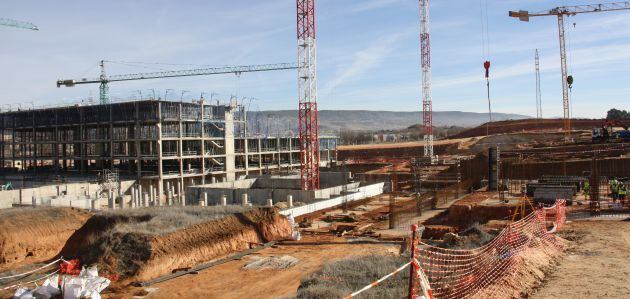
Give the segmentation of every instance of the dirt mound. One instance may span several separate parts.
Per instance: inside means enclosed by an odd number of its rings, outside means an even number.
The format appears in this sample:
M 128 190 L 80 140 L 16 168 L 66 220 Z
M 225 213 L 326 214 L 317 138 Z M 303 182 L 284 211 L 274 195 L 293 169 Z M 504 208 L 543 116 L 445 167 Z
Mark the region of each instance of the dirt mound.
M 25 261 L 34 262 L 50 259 L 58 254 L 70 236 L 85 223 L 91 215 L 88 211 L 70 208 L 55 208 L 43 207 L 41 208 L 13 208 L 0 211 L 0 269 L 7 268 Z
M 483 124 L 477 127 L 463 131 L 463 132 L 450 136 L 451 139 L 485 136 L 488 131 L 490 135 L 498 134 L 523 132 L 538 130 L 544 130 L 548 131 L 553 130 L 562 130 L 564 125 L 563 119 L 544 119 L 540 120 L 534 119 L 523 119 L 521 120 L 511 120 L 491 122 L 489 125 Z M 602 126 L 604 119 L 571 119 L 571 125 L 573 130 L 590 130 L 593 128 Z
M 149 234 L 146 230 L 132 231 L 132 227 L 143 227 L 136 225 L 151 221 L 156 215 L 127 215 L 111 214 L 95 215 L 70 239 L 64 250 L 65 255 L 78 257 L 83 263 L 91 264 L 96 263 L 106 272 L 118 274 L 123 278 L 131 278 L 144 281 L 169 273 L 176 269 L 186 268 L 236 252 L 248 249 L 253 245 L 290 237 L 291 227 L 287 219 L 272 208 L 264 208 L 228 215 L 222 218 L 198 223 L 164 234 Z
M 560 238 L 555 238 L 557 244 L 552 244 L 547 240 L 542 239 L 537 242 L 541 243 L 540 248 L 530 248 L 524 251 L 517 259 L 518 267 L 514 267 L 514 271 L 510 275 L 505 275 L 497 279 L 493 284 L 477 293 L 474 297 L 481 298 L 491 298 L 498 294 L 502 294 L 504 298 L 527 298 L 529 293 L 543 282 L 547 275 L 555 269 L 559 261 L 564 254 L 564 250 L 569 244 L 567 241 Z
M 505 204 L 503 203 L 491 205 L 485 205 L 481 203 L 487 199 L 497 195 L 497 192 L 480 192 L 470 195 L 455 203 L 448 209 L 448 223 L 452 224 L 456 224 L 460 226 L 467 226 L 476 223 L 485 223 L 491 220 L 497 220 L 510 219 L 510 216 L 513 214 L 516 207 L 514 204 Z

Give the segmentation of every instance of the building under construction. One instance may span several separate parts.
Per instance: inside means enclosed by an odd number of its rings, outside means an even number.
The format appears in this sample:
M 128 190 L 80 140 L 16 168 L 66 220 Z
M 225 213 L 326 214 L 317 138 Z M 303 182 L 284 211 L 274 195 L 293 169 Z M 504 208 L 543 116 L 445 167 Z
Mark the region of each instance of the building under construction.
M 96 105 L 79 105 L 51 108 L 4 112 L 0 114 L 0 127 L 2 139 L 0 143 L 0 163 L 3 173 L 28 173 L 35 176 L 41 175 L 70 176 L 94 175 L 106 170 L 117 170 L 121 178 L 135 179 L 141 186 L 155 188 L 158 194 L 164 194 L 168 184 L 186 186 L 224 181 L 232 181 L 246 175 L 299 168 L 299 139 L 295 137 L 263 136 L 251 136 L 247 131 L 246 109 L 234 102 L 227 105 L 211 104 L 203 100 L 191 102 L 178 102 L 159 100 L 142 100 Z M 336 160 L 336 137 L 321 137 L 320 142 L 320 156 L 322 165 Z

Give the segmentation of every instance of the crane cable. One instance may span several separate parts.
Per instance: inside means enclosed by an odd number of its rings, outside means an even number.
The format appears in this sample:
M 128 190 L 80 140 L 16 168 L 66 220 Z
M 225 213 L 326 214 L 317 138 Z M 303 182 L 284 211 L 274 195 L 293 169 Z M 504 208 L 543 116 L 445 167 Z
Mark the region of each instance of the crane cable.
M 572 57 L 571 52 L 572 54 L 571 39 L 571 27 L 569 26 L 569 30 L 565 30 L 566 47 L 567 73 L 567 78 L 566 78 L 569 90 L 569 119 L 571 119 L 573 114 L 572 113 L 573 108 L 572 97 L 572 87 L 574 80 L 572 75 L 573 71 L 572 66 Z M 566 0 L 563 0 L 563 6 L 566 6 Z M 577 23 L 573 22 L 573 27 L 574 29 Z M 568 17 L 570 15 L 567 15 L 567 19 Z
M 572 41 L 571 37 L 572 35 L 571 31 L 575 28 L 576 24 L 577 23 L 573 22 L 573 27 L 571 28 L 569 25 L 569 30 L 566 30 L 567 55 L 567 60 L 568 70 L 567 81 L 569 89 L 569 100 L 570 104 L 569 109 L 569 117 L 572 118 L 573 112 L 572 114 L 573 109 L 572 94 L 572 86 L 574 81 L 574 77 L 572 75 L 573 71 L 572 64 L 573 60 L 572 59 Z
M 487 93 L 488 108 L 489 120 L 486 126 L 486 136 L 490 135 L 489 134 L 489 127 L 492 120 L 492 115 L 490 95 L 490 88 L 489 73 L 491 64 L 490 61 L 490 46 L 488 30 L 489 25 L 488 18 L 488 5 L 487 0 L 479 0 L 480 12 L 481 29 L 482 45 L 482 60 L 484 60 L 483 67 L 484 65 Z

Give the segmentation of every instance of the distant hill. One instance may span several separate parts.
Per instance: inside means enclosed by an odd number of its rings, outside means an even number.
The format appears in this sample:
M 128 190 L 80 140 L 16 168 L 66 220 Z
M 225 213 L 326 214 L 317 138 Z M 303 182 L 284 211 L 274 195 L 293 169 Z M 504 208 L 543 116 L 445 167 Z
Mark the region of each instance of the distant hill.
M 320 129 L 324 134 L 340 130 L 388 130 L 403 129 L 422 122 L 422 112 L 402 112 L 355 110 L 321 110 L 319 114 Z M 256 132 L 257 128 L 261 134 L 265 134 L 269 123 L 270 134 L 275 134 L 278 130 L 283 134 L 290 130 L 296 133 L 297 129 L 297 110 L 278 110 L 276 111 L 249 111 L 248 118 L 250 132 Z M 488 119 L 487 113 L 464 112 L 458 111 L 437 111 L 433 113 L 433 126 L 448 126 L 473 127 L 485 123 Z M 523 115 L 515 114 L 493 113 L 493 120 L 525 119 L 531 117 Z

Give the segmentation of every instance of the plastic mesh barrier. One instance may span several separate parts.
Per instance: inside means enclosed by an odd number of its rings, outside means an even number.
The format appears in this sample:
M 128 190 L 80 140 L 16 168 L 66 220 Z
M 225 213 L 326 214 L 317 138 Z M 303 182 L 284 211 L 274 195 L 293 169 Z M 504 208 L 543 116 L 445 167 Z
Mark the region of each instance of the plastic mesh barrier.
M 423 273 L 429 281 L 431 297 L 438 298 L 471 298 L 484 289 L 484 296 L 489 295 L 493 298 L 510 297 L 507 290 L 503 291 L 497 284 L 501 284 L 501 278 L 512 274 L 522 261 L 522 253 L 529 249 L 543 250 L 558 249 L 562 246 L 556 237 L 550 233 L 561 227 L 565 218 L 565 206 L 564 201 L 557 201 L 555 206 L 548 208 L 538 209 L 524 218 L 511 224 L 499 233 L 493 240 L 481 247 L 468 250 L 456 250 L 437 247 L 421 242 L 416 246 L 414 268 L 418 270 L 418 275 Z M 547 230 L 547 220 L 553 220 L 554 227 L 551 231 Z M 425 287 L 420 287 L 417 292 L 427 294 Z M 488 295 L 488 289 L 493 291 Z

